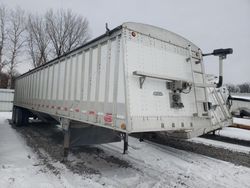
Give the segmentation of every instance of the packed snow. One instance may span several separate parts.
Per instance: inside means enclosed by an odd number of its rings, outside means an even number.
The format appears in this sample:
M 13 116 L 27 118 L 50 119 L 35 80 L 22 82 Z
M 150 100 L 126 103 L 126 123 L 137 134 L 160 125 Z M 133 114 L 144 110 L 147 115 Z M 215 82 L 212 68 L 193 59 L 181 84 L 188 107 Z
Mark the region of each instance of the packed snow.
M 221 130 L 217 131 L 216 132 L 217 136 L 218 135 L 227 137 L 232 138 L 243 140 L 247 140 L 250 141 L 250 130 L 246 130 L 232 127 L 226 127 Z M 248 124 L 249 125 L 250 127 L 250 124 Z
M 91 187 L 97 183 L 87 178 L 83 178 L 67 170 L 62 164 L 58 164 L 63 176 L 59 178 L 47 169 L 44 168 L 39 165 L 40 162 L 30 148 L 27 147 L 24 139 L 18 135 L 13 128 L 9 125 L 7 120 L 11 117 L 11 113 L 5 113 L 1 112 L 0 115 L 0 173 L 0 187 L 4 188 L 6 187 L 25 188 L 44 187 L 48 188 L 61 187 L 79 187 L 80 185 L 83 187 Z
M 250 95 L 249 94 L 243 95 L 234 95 L 236 94 L 232 95 L 232 97 L 237 98 L 243 99 L 247 99 L 250 100 Z
M 236 166 L 230 163 L 218 160 L 189 152 L 183 151 L 149 142 L 139 142 L 136 138 L 129 137 L 129 153 L 126 155 L 121 154 L 123 143 L 118 143 L 106 144 L 98 146 L 107 153 L 129 163 L 132 167 L 111 166 L 107 163 L 102 163 L 101 159 L 91 157 L 88 153 L 82 153 L 82 158 L 77 157 L 73 154 L 70 154 L 69 161 L 77 161 L 81 160 L 87 162 L 91 166 L 98 168 L 101 174 L 81 175 L 73 172 L 66 168 L 64 164 L 59 162 L 54 162 L 53 165 L 60 173 L 60 177 L 41 164 L 41 159 L 27 146 L 24 138 L 20 136 L 12 126 L 8 124 L 7 120 L 12 115 L 9 113 L 0 113 L 0 183 L 0 187 L 50 187 L 89 187 L 93 188 L 98 187 L 158 187 L 238 187 L 249 187 L 250 183 L 250 169 L 242 166 Z
M 250 119 L 238 118 L 233 118 L 233 122 L 236 124 L 245 125 L 249 125 L 250 127 Z
M 250 148 L 248 147 L 235 144 L 227 143 L 220 141 L 214 140 L 198 137 L 190 139 L 191 142 L 200 143 L 208 145 L 212 145 L 219 148 L 223 148 L 228 149 L 233 151 L 237 151 L 241 152 L 248 153 L 250 154 Z M 216 131 L 215 134 L 217 135 L 231 138 L 236 139 L 250 141 L 250 130 L 238 129 L 239 128 L 230 127 L 226 127 L 221 130 Z M 241 120 L 242 122 L 246 122 L 245 120 Z M 239 118 L 234 118 L 237 119 L 241 119 Z M 250 124 L 246 123 L 248 125 L 250 125 Z
M 207 145 L 211 145 L 218 148 L 224 148 L 232 151 L 236 151 L 245 153 L 250 154 L 250 148 L 248 147 L 235 144 L 228 143 L 220 141 L 214 140 L 198 137 L 190 139 L 191 142 L 200 143 Z

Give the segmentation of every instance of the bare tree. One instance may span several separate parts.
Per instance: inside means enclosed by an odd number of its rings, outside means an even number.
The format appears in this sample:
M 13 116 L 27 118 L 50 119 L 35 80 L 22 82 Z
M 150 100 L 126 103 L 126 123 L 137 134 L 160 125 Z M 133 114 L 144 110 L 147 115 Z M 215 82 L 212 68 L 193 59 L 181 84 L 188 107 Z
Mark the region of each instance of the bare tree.
M 54 52 L 57 57 L 60 56 L 65 53 L 68 52 L 74 48 L 85 43 L 89 38 L 88 26 L 88 22 L 87 19 L 83 19 L 82 16 L 77 15 L 75 14 L 70 10 L 64 11 L 66 10 L 60 10 L 56 12 L 55 13 L 52 9 L 48 11 L 47 12 L 45 16 L 46 18 L 46 27 L 53 46 L 54 48 Z
M 226 86 L 230 92 L 235 93 L 250 93 L 250 82 L 246 82 L 241 84 L 236 85 L 232 84 L 226 84 Z
M 0 75 L 1 80 L 0 84 L 0 88 L 7 88 L 8 78 L 8 74 L 3 72 L 1 72 Z
M 1 74 L 2 70 L 7 63 L 6 62 L 4 59 L 4 51 L 6 39 L 6 32 L 7 16 L 7 10 L 5 6 L 4 5 L 0 5 L 0 72 Z
M 27 42 L 28 50 L 30 57 L 31 57 L 33 66 L 35 67 L 39 66 L 43 64 L 48 60 L 49 52 L 49 47 L 50 39 L 48 34 L 46 30 L 46 25 L 45 21 L 42 16 L 34 15 L 29 15 L 26 28 L 27 30 Z
M 236 86 L 232 84 L 226 84 L 226 86 L 229 92 L 232 93 L 236 93 Z
M 241 84 L 238 85 L 238 86 L 240 89 L 240 93 L 250 93 L 250 83 L 246 83 L 248 82 Z
M 12 86 L 12 79 L 15 73 L 15 69 L 18 63 L 18 58 L 23 47 L 25 42 L 24 34 L 25 30 L 25 14 L 23 10 L 19 8 L 14 9 L 16 10 L 11 10 L 10 13 L 9 18 L 9 22 L 7 35 L 8 39 L 8 45 L 7 47 L 8 51 L 7 55 L 8 59 L 7 62 L 9 67 L 8 72 L 9 75 L 8 88 L 11 88 Z

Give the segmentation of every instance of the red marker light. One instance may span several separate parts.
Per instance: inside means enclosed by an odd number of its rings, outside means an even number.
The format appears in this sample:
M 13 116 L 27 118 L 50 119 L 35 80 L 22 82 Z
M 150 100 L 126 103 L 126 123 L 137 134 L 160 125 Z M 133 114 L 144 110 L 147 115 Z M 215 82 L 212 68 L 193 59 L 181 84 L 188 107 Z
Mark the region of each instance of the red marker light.
M 134 37 L 137 35 L 135 34 L 137 33 L 133 32 L 130 34 Z

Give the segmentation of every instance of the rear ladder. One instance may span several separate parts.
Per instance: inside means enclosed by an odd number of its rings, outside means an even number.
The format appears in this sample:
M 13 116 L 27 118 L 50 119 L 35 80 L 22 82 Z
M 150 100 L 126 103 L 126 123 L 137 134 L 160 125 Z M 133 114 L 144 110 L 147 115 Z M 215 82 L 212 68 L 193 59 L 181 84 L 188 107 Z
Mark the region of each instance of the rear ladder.
M 190 61 L 191 65 L 192 78 L 194 91 L 194 95 L 196 103 L 197 116 L 200 117 L 207 117 L 211 118 L 212 115 L 217 121 L 217 123 L 224 121 L 225 121 L 231 118 L 231 115 L 227 107 L 226 102 L 220 91 L 216 89 L 215 85 L 211 84 L 207 84 L 204 66 L 203 64 L 203 60 L 201 51 L 199 49 L 199 58 L 197 58 L 197 62 L 194 63 L 199 64 L 200 64 L 200 69 L 201 71 L 194 70 L 193 65 L 193 59 L 191 46 L 189 44 L 189 56 L 188 60 Z M 208 106 L 209 100 L 209 96 L 212 98 L 215 103 L 216 107 L 218 108 L 222 115 L 222 117 L 219 117 L 217 110 L 209 110 L 209 104 Z M 202 88 L 204 92 L 204 99 L 202 100 L 198 100 L 197 93 L 197 88 Z M 202 83 L 198 83 L 196 80 L 195 74 L 202 75 Z M 199 109 L 199 104 L 200 104 L 202 103 L 204 107 L 204 111 L 206 111 L 206 113 L 202 113 Z
M 208 94 L 206 88 L 207 88 L 206 84 L 206 80 L 205 76 L 203 63 L 202 60 L 202 54 L 200 50 L 199 51 L 199 58 L 197 58 L 197 62 L 194 63 L 199 64 L 200 64 L 201 67 L 200 68 L 201 71 L 194 70 L 193 65 L 193 59 L 191 46 L 190 45 L 188 46 L 189 52 L 189 56 L 188 60 L 190 61 L 192 76 L 193 85 L 195 101 L 196 109 L 198 118 L 199 117 L 212 117 L 210 116 L 210 112 L 208 109 Z M 204 99 L 200 100 L 198 100 L 197 93 L 197 88 L 202 88 L 204 93 Z M 202 75 L 202 83 L 200 83 L 196 82 L 196 79 L 195 74 Z M 199 109 L 199 104 L 203 104 L 205 110 L 203 110 L 207 112 L 206 113 L 202 113 Z

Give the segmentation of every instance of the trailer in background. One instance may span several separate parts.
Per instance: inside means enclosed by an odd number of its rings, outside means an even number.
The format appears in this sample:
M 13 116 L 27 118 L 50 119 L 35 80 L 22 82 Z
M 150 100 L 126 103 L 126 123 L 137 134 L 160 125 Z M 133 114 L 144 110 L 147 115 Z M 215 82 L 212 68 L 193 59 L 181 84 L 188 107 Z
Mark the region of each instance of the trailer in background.
M 11 112 L 13 108 L 14 92 L 14 90 L 10 89 L 0 89 L 0 112 Z
M 222 95 L 214 88 L 222 86 L 222 60 L 233 51 L 221 49 L 213 52 L 212 55 L 218 55 L 220 60 L 220 78 L 218 84 L 206 84 L 203 56 L 202 51 L 194 44 L 188 40 L 174 33 L 161 28 L 139 23 L 128 22 L 112 30 L 108 30 L 105 34 L 70 52 L 24 74 L 15 80 L 16 90 L 14 101 L 13 122 L 18 125 L 26 125 L 30 116 L 35 116 L 46 122 L 51 122 L 55 121 L 61 124 L 65 132 L 64 146 L 66 150 L 71 146 L 105 143 L 124 139 L 124 151 L 127 151 L 128 134 L 159 131 L 172 133 L 184 138 L 188 138 L 201 135 L 206 133 L 232 124 L 232 119 Z M 208 101 L 211 96 L 213 101 Z

